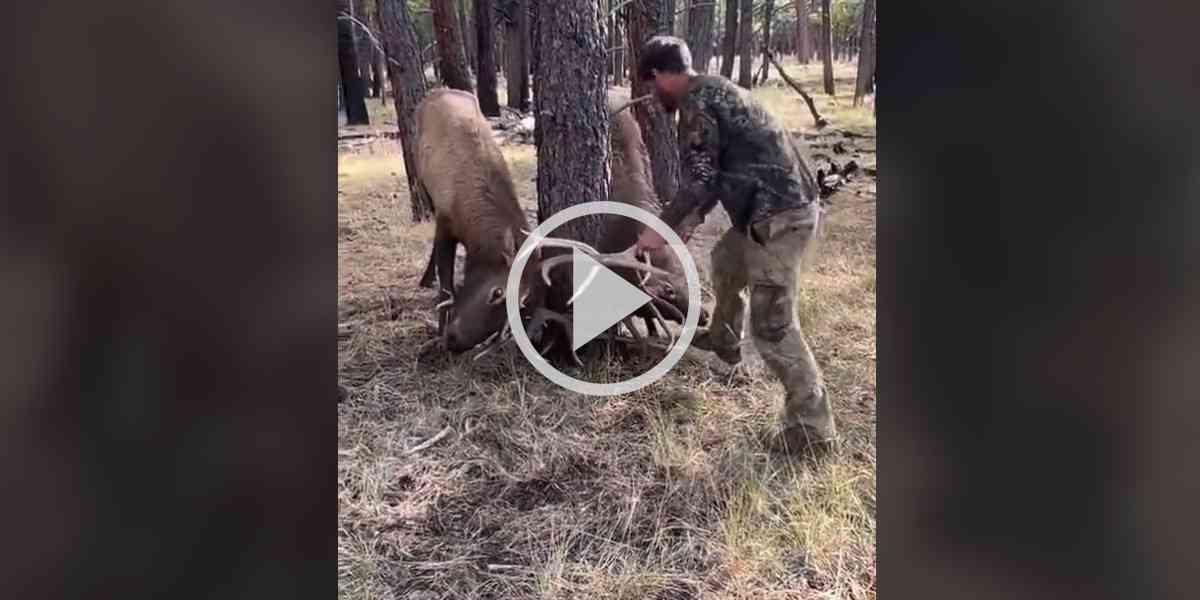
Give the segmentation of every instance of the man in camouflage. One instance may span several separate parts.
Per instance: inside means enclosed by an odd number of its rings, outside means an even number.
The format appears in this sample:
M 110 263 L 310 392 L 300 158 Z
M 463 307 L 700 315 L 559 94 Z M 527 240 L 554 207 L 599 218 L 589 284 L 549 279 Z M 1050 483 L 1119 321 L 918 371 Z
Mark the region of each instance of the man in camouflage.
M 836 432 L 830 402 L 812 353 L 800 329 L 795 314 L 801 260 L 818 227 L 820 216 L 817 185 L 790 135 L 749 93 L 723 77 L 697 74 L 691 67 L 690 51 L 681 39 L 658 35 L 645 44 L 638 67 L 638 77 L 654 83 L 655 94 L 669 112 L 679 111 L 679 146 L 684 180 L 676 196 L 667 203 L 660 217 L 686 241 L 719 200 L 733 224 L 712 250 L 712 278 L 717 300 L 710 328 L 697 334 L 692 346 L 715 353 L 728 364 L 740 363 L 745 303 L 742 292 L 749 287 L 751 338 L 770 369 L 782 380 L 786 393 L 779 425 L 768 432 L 767 441 L 772 448 L 823 453 L 835 446 Z M 646 228 L 636 244 L 640 253 L 666 244 L 652 228 Z

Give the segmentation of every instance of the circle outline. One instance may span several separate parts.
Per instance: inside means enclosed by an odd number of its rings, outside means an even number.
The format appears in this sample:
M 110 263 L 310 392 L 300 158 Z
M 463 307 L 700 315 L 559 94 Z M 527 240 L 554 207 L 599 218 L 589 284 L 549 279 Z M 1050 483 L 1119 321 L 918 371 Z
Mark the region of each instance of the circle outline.
M 614 201 L 593 201 L 572 206 L 558 212 L 536 227 L 524 241 L 510 269 L 506 285 L 506 310 L 513 337 L 522 353 L 532 366 L 551 381 L 571 391 L 590 396 L 610 396 L 637 391 L 657 381 L 676 365 L 686 351 L 696 331 L 700 314 L 700 281 L 695 263 L 682 240 L 674 230 L 654 214 L 639 207 Z M 649 370 L 630 379 L 612 383 L 599 383 L 580 380 L 553 367 L 533 346 L 524 330 L 524 323 L 521 317 L 519 299 L 521 275 L 533 251 L 550 232 L 571 220 L 593 214 L 615 214 L 636 220 L 652 228 L 664 238 L 683 264 L 688 286 L 689 306 L 682 331 L 667 355 Z

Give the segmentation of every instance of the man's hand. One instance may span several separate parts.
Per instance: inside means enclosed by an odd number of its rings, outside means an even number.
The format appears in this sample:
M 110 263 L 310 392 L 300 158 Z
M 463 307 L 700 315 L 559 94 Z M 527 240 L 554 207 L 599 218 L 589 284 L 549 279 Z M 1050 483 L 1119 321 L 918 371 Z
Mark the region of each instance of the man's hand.
M 640 256 L 649 252 L 657 250 L 665 246 L 667 241 L 651 227 L 644 227 L 636 242 L 636 255 Z

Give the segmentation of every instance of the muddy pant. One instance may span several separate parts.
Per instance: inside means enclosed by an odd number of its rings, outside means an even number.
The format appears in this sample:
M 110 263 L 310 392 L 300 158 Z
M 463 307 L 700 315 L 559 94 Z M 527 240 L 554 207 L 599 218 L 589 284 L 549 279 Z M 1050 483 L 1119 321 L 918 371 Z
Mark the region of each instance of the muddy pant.
M 808 435 L 816 435 L 818 439 L 832 438 L 835 433 L 833 415 L 816 362 L 797 322 L 796 311 L 798 283 L 802 257 L 814 236 L 819 219 L 819 209 L 814 206 L 784 212 L 751 226 L 751 238 L 736 230 L 728 231 L 712 250 L 712 277 L 717 298 L 709 335 L 717 347 L 735 347 L 742 337 L 745 306 L 743 291 L 749 287 L 751 333 L 756 347 L 773 373 L 781 379 L 786 391 L 780 425 L 788 429 L 801 424 Z

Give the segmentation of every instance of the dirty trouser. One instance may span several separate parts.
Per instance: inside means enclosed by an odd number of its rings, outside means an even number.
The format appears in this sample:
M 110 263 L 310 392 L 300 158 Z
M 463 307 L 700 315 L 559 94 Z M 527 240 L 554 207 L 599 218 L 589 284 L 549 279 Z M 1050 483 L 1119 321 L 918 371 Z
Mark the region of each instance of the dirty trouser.
M 836 432 L 831 408 L 817 364 L 799 326 L 795 312 L 802 257 L 816 233 L 821 210 L 815 205 L 781 213 L 751 226 L 752 239 L 739 230 L 729 230 L 712 250 L 712 277 L 717 299 L 709 334 L 716 347 L 735 347 L 742 337 L 745 306 L 743 291 L 749 286 L 751 333 L 755 345 L 770 370 L 781 379 L 786 391 L 780 423 L 785 432 L 800 427 L 805 435 L 821 441 L 833 439 Z

